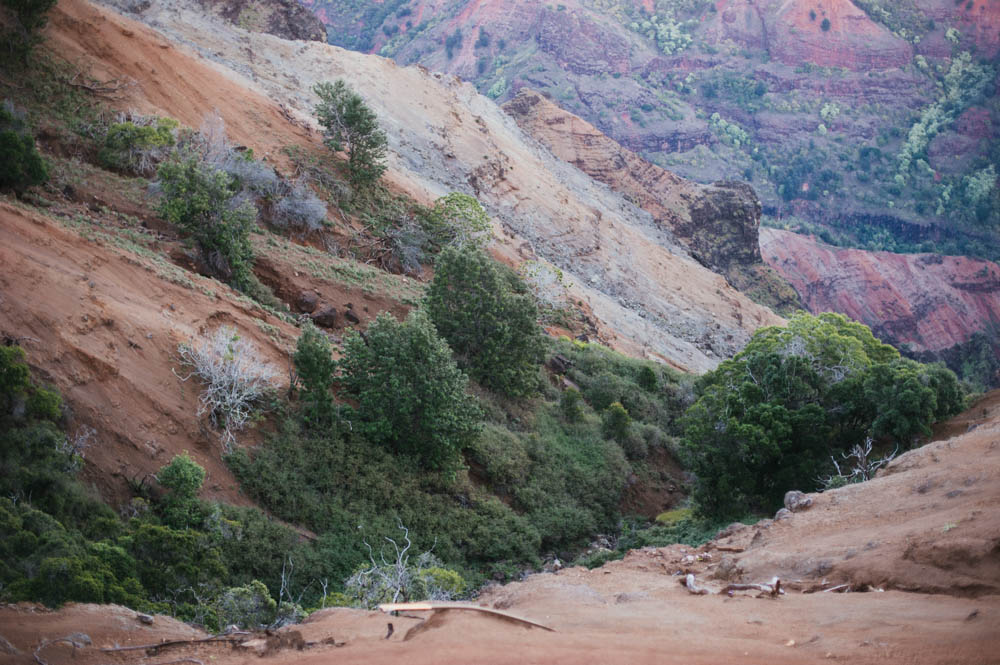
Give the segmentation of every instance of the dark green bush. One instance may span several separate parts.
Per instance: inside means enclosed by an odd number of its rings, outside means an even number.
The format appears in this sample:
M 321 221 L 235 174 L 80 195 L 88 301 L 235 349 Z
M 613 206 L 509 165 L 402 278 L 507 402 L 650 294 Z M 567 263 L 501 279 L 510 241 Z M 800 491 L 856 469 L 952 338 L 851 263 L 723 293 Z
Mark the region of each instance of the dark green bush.
M 143 176 L 150 175 L 155 171 L 156 164 L 164 158 L 175 144 L 174 132 L 178 126 L 177 121 L 170 118 L 135 118 L 110 125 L 105 137 L 104 144 L 97 156 L 105 166 L 124 172 Z
M 416 455 L 423 465 L 437 469 L 456 468 L 461 450 L 468 446 L 479 430 L 479 412 L 470 395 L 466 394 L 467 378 L 456 365 L 447 344 L 438 335 L 428 316 L 422 310 L 415 310 L 401 323 L 387 313 L 381 314 L 369 327 L 364 338 L 354 331 L 345 338 L 339 381 L 347 394 L 358 401 L 357 411 L 368 438 L 399 452 Z
M 515 397 L 529 395 L 537 390 L 537 370 L 543 354 L 542 332 L 537 323 L 538 310 L 533 297 L 520 277 L 511 270 L 497 263 L 481 250 L 448 247 L 437 258 L 434 278 L 427 295 L 426 307 L 432 321 L 454 352 L 461 366 L 467 368 L 471 376 L 481 384 L 504 395 Z
M 160 164 L 158 171 L 159 187 L 163 195 L 158 207 L 158 213 L 194 239 L 208 268 L 216 275 L 241 290 L 252 289 L 259 284 L 252 272 L 254 257 L 250 234 L 256 223 L 256 210 L 249 202 L 234 206 L 234 198 L 238 191 L 238 184 L 226 173 L 214 170 L 192 157 L 177 156 Z
M 325 334 L 312 324 L 308 323 L 303 326 L 293 357 L 295 368 L 303 387 L 302 400 L 305 408 L 304 415 L 309 422 L 317 424 L 329 421 L 333 414 L 333 400 L 330 390 L 336 368 L 336 363 L 333 358 L 331 345 Z
M 0 189 L 9 189 L 20 195 L 29 187 L 41 184 L 48 180 L 48 172 L 46 164 L 36 149 L 34 138 L 22 114 L 15 110 L 9 101 L 0 106 Z
M 0 4 L 7 15 L 7 19 L 4 23 L 5 29 L 1 35 L 6 45 L 7 63 L 25 66 L 29 64 L 31 52 L 39 40 L 39 33 L 47 22 L 48 11 L 56 4 L 56 0 L 0 0 Z

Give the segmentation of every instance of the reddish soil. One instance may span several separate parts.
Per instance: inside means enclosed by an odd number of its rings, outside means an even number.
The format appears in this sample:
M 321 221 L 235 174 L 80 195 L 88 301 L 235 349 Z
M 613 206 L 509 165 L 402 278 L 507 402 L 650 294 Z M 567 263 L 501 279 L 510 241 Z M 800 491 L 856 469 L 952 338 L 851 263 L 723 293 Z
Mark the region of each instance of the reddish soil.
M 593 571 L 575 568 L 530 576 L 525 581 L 486 590 L 475 603 L 536 621 L 556 630 L 549 632 L 490 616 L 456 610 L 396 617 L 350 609 L 325 610 L 281 632 L 285 646 L 266 647 L 265 661 L 278 664 L 365 663 L 662 663 L 869 663 L 950 664 L 995 663 L 1000 641 L 1000 394 L 995 392 L 944 427 L 946 435 L 955 429 L 970 430 L 901 455 L 879 479 L 814 496 L 814 506 L 779 522 L 766 521 L 695 550 L 682 546 L 641 550 Z M 0 608 L 0 632 L 20 653 L 6 657 L 11 664 L 32 663 L 32 651 L 45 640 L 83 631 L 94 641 L 92 647 L 49 646 L 41 653 L 50 665 L 116 663 L 212 662 L 220 664 L 258 662 L 257 652 L 224 644 L 170 647 L 148 657 L 144 650 L 105 655 L 99 647 L 155 643 L 168 638 L 190 639 L 201 635 L 167 618 L 157 616 L 153 626 L 143 626 L 124 608 L 73 605 L 54 613 L 23 605 Z M 695 596 L 679 585 L 680 573 L 694 573 L 702 586 L 718 592 L 728 581 L 761 582 L 780 575 L 788 592 L 779 598 L 757 597 L 756 592 Z

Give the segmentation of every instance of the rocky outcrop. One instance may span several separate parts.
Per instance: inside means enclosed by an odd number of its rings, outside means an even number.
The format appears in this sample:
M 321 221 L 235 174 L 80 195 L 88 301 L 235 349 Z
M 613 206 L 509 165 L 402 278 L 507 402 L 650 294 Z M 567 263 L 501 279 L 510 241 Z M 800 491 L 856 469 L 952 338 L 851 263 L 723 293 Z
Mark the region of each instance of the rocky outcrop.
M 326 42 L 326 29 L 322 22 L 311 12 L 295 0 L 200 0 L 206 8 L 210 8 L 226 19 L 245 29 L 274 35 L 285 39 Z
M 760 287 L 762 274 L 756 270 L 763 267 L 758 241 L 761 204 L 752 188 L 744 182 L 725 182 L 703 185 L 687 180 L 649 162 L 615 142 L 583 119 L 565 111 L 535 91 L 522 89 L 515 98 L 502 107 L 522 128 L 561 159 L 570 163 L 597 180 L 606 184 L 652 215 L 654 221 L 688 249 L 695 259 L 741 289 Z M 794 294 L 779 288 L 770 302 L 785 308 L 795 303 Z
M 944 350 L 966 341 L 977 331 L 1000 326 L 1000 265 L 984 260 L 929 254 L 899 254 L 838 248 L 822 244 L 808 237 L 785 231 L 766 228 L 761 230 L 761 249 L 764 259 L 795 287 L 810 312 L 834 311 L 843 313 L 869 326 L 882 339 L 895 345 L 909 344 L 915 352 Z

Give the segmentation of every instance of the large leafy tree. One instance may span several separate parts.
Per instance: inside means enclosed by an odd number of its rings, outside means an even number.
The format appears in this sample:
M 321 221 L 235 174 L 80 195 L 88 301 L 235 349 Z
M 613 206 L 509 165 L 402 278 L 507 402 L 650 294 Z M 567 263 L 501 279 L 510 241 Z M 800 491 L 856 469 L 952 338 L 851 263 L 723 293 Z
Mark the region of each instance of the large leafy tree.
M 779 505 L 785 490 L 812 488 L 829 463 L 829 456 L 850 447 L 869 435 L 907 445 L 933 421 L 960 411 L 964 401 L 955 375 L 941 366 L 927 366 L 901 358 L 895 349 L 878 341 L 866 327 L 838 314 L 826 313 L 816 316 L 799 313 L 785 326 L 759 329 L 743 351 L 698 381 L 698 399 L 685 415 L 682 448 L 690 468 L 698 477 L 694 494 L 701 511 L 714 516 L 734 516 L 754 510 L 769 510 Z
M 416 455 L 426 467 L 440 469 L 453 468 L 459 460 L 459 452 L 469 445 L 479 430 L 479 410 L 466 390 L 468 379 L 455 363 L 448 345 L 438 334 L 428 316 L 422 310 L 415 310 L 401 323 L 388 313 L 380 314 L 363 335 L 351 331 L 345 339 L 339 380 L 348 395 L 357 401 L 357 410 L 365 432 L 370 439 L 399 452 Z
M 471 248 L 448 247 L 440 254 L 436 263 L 435 276 L 427 294 L 426 307 L 436 327 L 454 351 L 460 362 L 479 383 L 495 391 L 511 396 L 522 396 L 530 393 L 536 388 L 538 367 L 543 355 L 542 333 L 537 323 L 538 312 L 534 298 L 518 275 L 490 258 L 484 251 Z
M 314 86 L 313 90 L 320 99 L 314 111 L 318 121 L 324 130 L 325 144 L 336 152 L 347 151 L 350 179 L 354 185 L 370 185 L 377 181 L 386 170 L 385 159 L 387 148 L 386 134 L 379 128 L 377 116 L 366 104 L 361 96 L 354 91 L 342 78 L 332 82 L 322 82 Z

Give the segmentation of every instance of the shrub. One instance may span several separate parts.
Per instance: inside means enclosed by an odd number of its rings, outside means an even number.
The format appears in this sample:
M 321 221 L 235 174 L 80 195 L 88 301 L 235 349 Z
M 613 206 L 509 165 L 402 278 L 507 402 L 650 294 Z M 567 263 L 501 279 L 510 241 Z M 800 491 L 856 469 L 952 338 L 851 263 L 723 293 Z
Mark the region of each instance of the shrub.
M 291 228 L 303 233 L 309 233 L 322 229 L 326 220 L 327 212 L 327 207 L 305 182 L 296 182 L 289 187 L 287 193 L 283 194 L 275 204 L 271 218 L 273 223 L 280 228 Z
M 570 387 L 563 391 L 560 397 L 560 410 L 564 419 L 570 423 L 578 422 L 583 417 L 582 397 L 578 389 Z
M 332 83 L 324 82 L 315 85 L 313 90 L 320 100 L 314 111 L 318 121 L 324 130 L 325 143 L 330 149 L 338 152 L 344 150 L 348 152 L 348 166 L 350 179 L 353 184 L 362 186 L 374 184 L 386 170 L 385 159 L 387 148 L 386 134 L 379 128 L 377 117 L 360 96 L 350 88 L 344 80 L 339 79 Z
M 204 384 L 205 388 L 200 397 L 199 416 L 208 413 L 214 425 L 223 429 L 223 440 L 227 450 L 235 441 L 235 432 L 242 430 L 249 421 L 254 409 L 275 387 L 276 370 L 270 365 L 260 360 L 260 351 L 249 341 L 241 337 L 231 328 L 223 326 L 215 330 L 211 335 L 193 344 L 181 344 L 178 348 L 181 359 Z
M 824 18 L 821 23 L 821 28 L 823 32 L 825 32 L 829 31 L 831 27 L 831 23 L 829 19 L 828 18 Z
M 101 162 L 107 167 L 125 172 L 143 176 L 151 175 L 155 171 L 156 165 L 165 158 L 176 143 L 175 133 L 178 126 L 177 121 L 170 118 L 161 118 L 129 114 L 119 114 L 119 121 L 111 125 L 106 133 L 103 146 L 98 155 Z
M 39 39 L 38 34 L 47 22 L 47 13 L 56 4 L 56 0 L 0 0 L 0 4 L 4 9 L 10 18 L 4 22 L 6 29 L 3 34 L 11 61 L 17 61 L 27 66 L 31 52 Z
M 685 413 L 683 450 L 689 469 L 697 475 L 694 497 L 700 512 L 715 517 L 733 516 L 752 510 L 770 510 L 779 505 L 784 492 L 793 488 L 811 489 L 829 466 L 831 455 L 847 450 L 870 432 L 908 446 L 914 434 L 926 431 L 927 424 L 960 408 L 961 400 L 956 398 L 957 380 L 942 368 L 932 369 L 898 357 L 898 351 L 874 338 L 868 328 L 837 314 L 826 313 L 815 317 L 802 313 L 793 316 L 787 328 L 770 327 L 758 330 L 744 350 L 699 380 L 699 400 Z M 937 410 L 938 394 L 945 406 Z
M 293 360 L 298 377 L 304 387 L 303 400 L 306 406 L 305 416 L 310 422 L 319 423 L 329 419 L 333 410 L 333 400 L 330 391 L 336 366 L 332 353 L 332 348 L 325 334 L 311 323 L 303 325 L 302 333 L 298 340 Z
M 194 238 L 208 267 L 213 273 L 241 290 L 253 289 L 257 282 L 252 272 L 254 256 L 250 235 L 256 220 L 256 210 L 249 202 L 239 203 L 236 199 L 238 186 L 231 176 L 221 171 L 213 170 L 192 157 L 176 157 L 161 164 L 158 170 L 158 186 L 163 195 L 158 207 L 158 214 Z
M 621 442 L 625 441 L 629 434 L 631 426 L 631 418 L 623 405 L 619 402 L 613 402 L 606 410 L 603 415 L 603 430 L 605 437 Z
M 156 477 L 160 484 L 169 491 L 162 501 L 162 514 L 166 523 L 175 528 L 200 527 L 202 517 L 197 496 L 205 477 L 205 470 L 188 456 L 186 452 L 174 457 L 170 463 L 161 468 Z
M 467 446 L 478 431 L 479 410 L 466 392 L 467 378 L 456 365 L 447 344 L 438 334 L 427 315 L 422 310 L 414 310 L 403 323 L 386 313 L 381 314 L 369 327 L 364 337 L 352 331 L 344 341 L 340 381 L 349 395 L 358 400 L 358 413 L 365 424 L 365 430 L 370 439 L 398 451 L 415 455 L 429 468 L 454 468 L 458 461 L 458 453 Z
M 48 180 L 47 166 L 35 147 L 35 142 L 23 114 L 16 110 L 10 101 L 5 101 L 0 107 L 0 189 L 9 189 L 20 195 L 29 187 L 41 184 Z
M 277 603 L 271 596 L 266 586 L 258 580 L 254 580 L 246 585 L 227 589 L 220 595 L 216 605 L 216 610 L 219 622 L 221 626 L 235 625 L 245 629 L 258 629 L 266 626 L 274 621 L 277 610 Z
M 426 305 L 430 317 L 457 356 L 461 365 L 468 368 L 471 375 L 484 386 L 508 396 L 523 396 L 534 392 L 537 386 L 537 369 L 543 354 L 542 334 L 537 322 L 537 306 L 522 279 L 509 269 L 497 263 L 480 250 L 452 248 L 444 250 L 438 257 L 434 279 L 428 291 Z
M 452 246 L 463 247 L 469 246 L 480 248 L 486 244 L 491 236 L 489 217 L 476 198 L 459 192 L 453 192 L 436 200 L 433 207 L 424 215 L 423 226 L 429 235 L 432 242 L 438 247 Z

